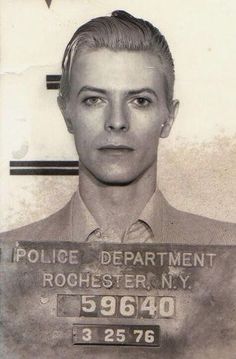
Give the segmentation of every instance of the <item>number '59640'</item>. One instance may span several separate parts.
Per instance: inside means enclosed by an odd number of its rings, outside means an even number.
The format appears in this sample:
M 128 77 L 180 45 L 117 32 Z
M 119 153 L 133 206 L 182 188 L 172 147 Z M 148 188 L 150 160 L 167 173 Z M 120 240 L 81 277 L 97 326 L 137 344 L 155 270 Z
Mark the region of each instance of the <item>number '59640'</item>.
M 80 316 L 89 317 L 124 317 L 153 318 L 157 317 L 160 318 L 171 318 L 175 315 L 176 309 L 176 303 L 174 297 L 140 296 L 100 296 L 93 296 L 81 295 L 81 305 Z

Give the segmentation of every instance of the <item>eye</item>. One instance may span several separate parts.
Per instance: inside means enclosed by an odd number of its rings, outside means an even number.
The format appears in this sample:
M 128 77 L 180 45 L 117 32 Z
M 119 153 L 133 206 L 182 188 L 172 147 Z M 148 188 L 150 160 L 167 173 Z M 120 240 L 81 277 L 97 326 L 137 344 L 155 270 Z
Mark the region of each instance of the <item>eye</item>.
M 143 97 L 139 97 L 135 98 L 132 102 L 138 107 L 146 107 L 150 105 L 152 101 L 150 99 Z
M 85 98 L 83 101 L 84 104 L 88 106 L 95 106 L 100 104 L 104 101 L 99 97 L 93 96 L 91 97 Z

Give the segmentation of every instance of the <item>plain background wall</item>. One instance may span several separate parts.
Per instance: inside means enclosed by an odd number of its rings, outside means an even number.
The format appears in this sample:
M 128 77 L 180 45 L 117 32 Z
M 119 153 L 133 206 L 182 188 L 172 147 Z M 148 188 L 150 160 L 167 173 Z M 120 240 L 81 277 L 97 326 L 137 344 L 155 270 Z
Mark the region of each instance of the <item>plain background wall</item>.
M 76 160 L 77 156 L 73 144 L 73 139 L 67 131 L 56 103 L 57 91 L 46 90 L 45 74 L 60 74 L 60 64 L 64 49 L 75 30 L 83 23 L 94 17 L 110 14 L 114 9 L 123 9 L 150 21 L 160 29 L 168 40 L 176 64 L 176 80 L 175 93 L 181 104 L 179 113 L 171 135 L 168 139 L 161 140 L 158 171 L 159 185 L 171 204 L 181 209 L 217 219 L 236 222 L 235 195 L 236 169 L 236 127 L 235 114 L 236 92 L 236 2 L 232 0 L 150 0 L 146 2 L 139 0 L 126 1 L 122 0 L 53 0 L 49 10 L 44 0 L 1 0 L 0 5 L 0 46 L 1 50 L 0 67 L 1 74 L 0 89 L 0 227 L 1 231 L 17 227 L 45 217 L 63 206 L 77 187 L 78 177 L 48 176 L 9 176 L 9 160 Z

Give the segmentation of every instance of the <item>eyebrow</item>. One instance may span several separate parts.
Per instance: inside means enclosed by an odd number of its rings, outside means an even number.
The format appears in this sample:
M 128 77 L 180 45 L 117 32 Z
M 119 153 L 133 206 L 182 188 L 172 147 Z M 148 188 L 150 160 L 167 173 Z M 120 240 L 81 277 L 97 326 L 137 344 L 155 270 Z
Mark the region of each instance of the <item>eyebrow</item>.
M 154 95 L 158 100 L 158 96 L 154 90 L 150 88 L 142 88 L 140 89 L 136 89 L 128 91 L 126 91 L 126 94 L 130 96 L 137 95 L 141 93 L 146 92 L 152 95 Z M 107 91 L 104 89 L 99 88 L 91 86 L 83 86 L 78 92 L 77 96 L 78 96 L 83 92 L 87 91 L 91 91 L 103 94 L 107 94 Z
M 132 90 L 127 92 L 127 94 L 132 96 L 133 95 L 137 95 L 141 93 L 146 92 L 153 95 L 158 99 L 158 95 L 157 94 L 153 89 L 149 88 L 140 88 L 142 89 Z
M 90 86 L 83 86 L 78 92 L 77 96 L 78 96 L 83 92 L 87 91 L 91 91 L 100 93 L 105 94 L 107 93 L 107 91 L 103 89 Z

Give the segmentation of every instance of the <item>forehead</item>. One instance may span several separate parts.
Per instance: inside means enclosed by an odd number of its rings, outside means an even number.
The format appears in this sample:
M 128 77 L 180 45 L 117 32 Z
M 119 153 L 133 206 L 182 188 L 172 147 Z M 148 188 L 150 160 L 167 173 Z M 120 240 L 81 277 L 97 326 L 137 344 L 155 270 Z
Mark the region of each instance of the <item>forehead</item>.
M 106 49 L 97 49 L 95 50 L 88 50 L 78 54 L 73 64 L 71 72 L 71 91 L 76 90 L 80 87 L 85 86 L 93 86 L 110 90 L 128 90 L 132 88 L 140 88 L 148 86 L 153 87 L 160 86 L 163 82 L 163 72 L 162 65 L 158 57 L 158 56 L 146 51 L 114 51 Z

